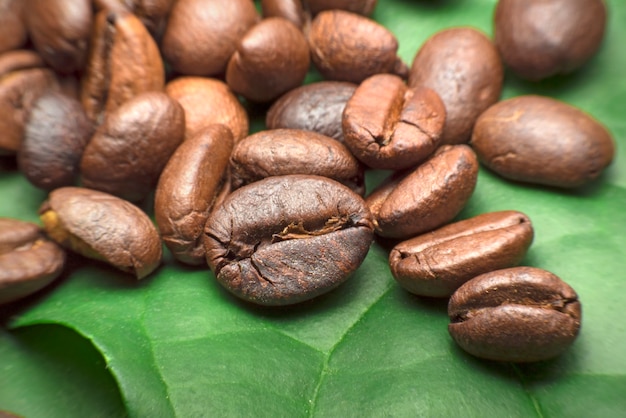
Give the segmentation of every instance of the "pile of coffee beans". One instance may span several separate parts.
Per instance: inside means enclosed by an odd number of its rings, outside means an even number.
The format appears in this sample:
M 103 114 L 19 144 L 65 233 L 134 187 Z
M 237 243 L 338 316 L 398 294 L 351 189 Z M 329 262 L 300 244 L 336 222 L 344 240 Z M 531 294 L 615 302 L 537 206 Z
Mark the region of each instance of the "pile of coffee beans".
M 179 263 L 209 266 L 219 283 L 239 298 L 261 305 L 291 305 L 325 294 L 345 282 L 364 260 L 375 237 L 393 243 L 389 258 L 390 271 L 401 287 L 419 296 L 449 298 L 450 335 L 465 350 L 478 357 L 502 361 L 536 361 L 556 356 L 572 344 L 580 329 L 582 308 L 574 290 L 554 274 L 534 267 L 519 267 L 534 237 L 531 219 L 513 208 L 454 222 L 475 190 L 480 164 L 510 180 L 574 189 L 595 180 L 611 162 L 615 153 L 613 137 L 597 120 L 567 104 L 541 96 L 516 97 L 499 103 L 506 66 L 520 76 L 533 80 L 576 69 L 597 52 L 604 34 L 606 7 L 602 0 L 499 0 L 494 15 L 495 41 L 471 26 L 448 28 L 432 35 L 417 52 L 410 68 L 397 56 L 398 42 L 393 33 L 370 18 L 377 1 L 264 0 L 258 5 L 249 0 L 0 0 L 0 154 L 15 156 L 19 168 L 31 184 L 50 192 L 40 211 L 42 225 L 0 218 L 0 303 L 12 302 L 44 288 L 62 273 L 67 251 L 109 264 L 140 279 L 150 275 L 161 264 L 163 243 Z M 249 135 L 248 109 L 266 108 L 266 130 Z M 364 172 L 374 169 L 393 171 L 375 190 L 365 190 Z M 302 85 L 312 65 L 326 81 Z M 137 204 L 153 201 L 155 223 Z

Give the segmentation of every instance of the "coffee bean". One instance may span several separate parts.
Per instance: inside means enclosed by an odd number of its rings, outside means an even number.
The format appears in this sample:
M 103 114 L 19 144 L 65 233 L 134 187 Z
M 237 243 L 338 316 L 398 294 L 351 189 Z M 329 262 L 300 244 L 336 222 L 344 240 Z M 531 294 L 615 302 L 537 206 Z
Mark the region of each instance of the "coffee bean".
M 605 31 L 607 19 L 607 10 L 605 0 L 500 0 L 496 6 L 494 20 L 494 30 L 495 42 L 505 64 L 521 77 L 530 80 L 540 80 L 557 74 L 568 73 L 583 65 L 597 52 L 601 45 Z
M 146 197 L 156 185 L 161 172 L 178 146 L 184 139 L 185 126 L 184 111 L 180 103 L 161 92 L 149 92 L 138 95 L 107 115 L 105 121 L 98 129 L 85 149 L 80 165 L 81 180 L 85 187 L 103 191 L 131 201 L 138 201 Z
M 242 299 L 262 305 L 287 305 L 310 299 L 327 292 L 344 282 L 361 263 L 367 253 L 373 237 L 371 216 L 360 196 L 333 180 L 317 176 L 289 175 L 267 178 L 235 190 L 212 214 L 207 222 L 204 241 L 208 263 L 220 283 L 231 292 Z
M 26 25 L 24 19 L 24 6 L 27 2 L 23 0 L 0 0 L 0 53 L 21 48 L 26 44 L 28 36 Z
M 280 17 L 288 20 L 301 30 L 307 29 L 310 24 L 310 14 L 305 11 L 301 0 L 261 0 L 261 4 L 262 14 L 264 18 L 273 17 Z
M 438 229 L 397 244 L 390 253 L 389 262 L 392 274 L 398 283 L 405 289 L 414 294 L 435 297 L 448 297 L 465 282 L 483 273 L 515 266 L 522 260 L 533 240 L 533 229 L 529 218 L 522 213 L 514 211 L 500 211 L 480 215 L 444 226 Z
M 373 215 L 376 234 L 383 237 L 402 239 L 407 239 L 439 227 L 453 220 L 458 214 L 472 195 L 477 181 L 478 171 L 478 162 L 476 156 L 468 145 L 443 145 L 426 161 L 414 169 L 403 172 L 396 172 L 367 196 L 366 203 Z
M 339 9 L 356 13 L 366 16 L 370 16 L 373 12 L 377 4 L 377 0 L 304 0 L 308 8 L 313 14 L 317 14 L 323 11 L 328 10 Z
M 153 34 L 158 40 L 161 36 L 161 32 L 164 30 L 168 15 L 172 7 L 176 0 L 94 0 L 93 3 L 97 10 L 106 9 L 112 11 L 126 10 L 131 12 L 141 20 L 151 34 Z
M 176 259 L 187 264 L 197 265 L 206 262 L 202 238 L 205 224 L 210 212 L 219 205 L 231 189 L 227 168 L 234 141 L 230 130 L 223 125 L 211 125 L 181 144 L 169 160 L 160 177 L 155 193 L 155 219 L 164 243 L 172 253 Z
M 65 263 L 65 252 L 56 244 L 46 238 L 38 226 L 32 223 L 8 218 L 0 218 L 0 305 L 14 301 L 32 294 L 45 287 L 58 278 L 62 271 Z
M 103 192 L 77 187 L 64 187 L 52 191 L 40 209 L 40 216 L 49 237 L 64 247 L 88 258 L 105 262 L 125 272 L 135 275 L 138 280 L 144 278 L 157 268 L 160 263 L 162 254 L 160 237 L 150 218 L 138 207 L 124 200 Z
M 615 152 L 615 144 L 608 130 L 599 122 L 580 110 L 568 104 L 547 97 L 528 95 L 505 100 L 491 107 L 481 115 L 477 122 L 472 136 L 471 145 L 476 152 L 481 163 L 505 178 L 520 181 L 567 188 L 579 187 L 596 179 L 613 160 Z
M 45 67 L 46 65 L 40 55 L 33 51 L 21 49 L 5 52 L 0 54 L 0 78 L 11 72 L 20 70 Z
M 436 91 L 445 104 L 447 115 L 442 140 L 443 144 L 457 144 L 469 142 L 473 125 L 480 114 L 500 98 L 503 80 L 503 67 L 497 49 L 490 39 L 481 32 L 472 28 L 451 28 L 439 32 L 430 37 L 422 46 L 414 58 L 409 78 L 409 87 L 426 86 Z
M 448 312 L 451 322 L 448 328 L 451 336 L 460 347 L 474 356 L 497 361 L 526 362 L 545 360 L 559 355 L 572 344 L 578 335 L 581 324 L 581 306 L 576 293 L 571 287 L 555 275 L 547 271 L 531 267 L 514 267 L 483 274 L 467 282 L 454 293 L 449 301 Z
M 428 158 L 439 145 L 446 116 L 446 112 L 443 102 L 433 90 L 423 87 L 408 88 L 400 77 L 389 74 L 377 74 L 363 81 L 346 104 L 343 114 L 342 125 L 346 144 L 357 158 L 371 168 L 400 170 L 415 166 Z
M 290 129 L 279 129 L 262 131 L 247 137 L 236 145 L 230 158 L 231 172 L 233 188 L 237 188 L 270 176 L 275 176 L 291 174 L 304 174 L 317 175 L 331 178 L 347 186 L 356 193 L 361 195 L 365 194 L 364 179 L 364 171 L 362 166 L 344 145 L 331 138 L 309 131 Z

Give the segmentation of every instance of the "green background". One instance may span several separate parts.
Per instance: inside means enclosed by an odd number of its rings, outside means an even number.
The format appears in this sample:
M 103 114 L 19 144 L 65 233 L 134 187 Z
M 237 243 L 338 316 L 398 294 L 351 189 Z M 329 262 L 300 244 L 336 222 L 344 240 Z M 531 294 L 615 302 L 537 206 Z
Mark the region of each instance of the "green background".
M 532 218 L 536 239 L 523 263 L 553 271 L 577 290 L 583 306 L 582 332 L 573 346 L 559 358 L 534 364 L 517 365 L 478 360 L 457 349 L 447 333 L 446 301 L 415 297 L 403 291 L 392 279 L 387 264 L 387 250 L 375 243 L 359 271 L 336 291 L 298 306 L 272 309 L 250 306 L 225 293 L 206 269 L 182 267 L 168 256 L 156 274 L 140 283 L 104 265 L 74 258 L 56 286 L 18 303 L 0 308 L 0 408 L 31 417 L 135 416 L 146 417 L 252 416 L 285 417 L 325 416 L 626 417 L 626 326 L 622 316 L 626 291 L 626 143 L 626 75 L 626 2 L 608 0 L 609 18 L 607 33 L 600 53 L 575 74 L 533 84 L 507 74 L 502 98 L 531 93 L 555 97 L 585 110 L 609 127 L 618 145 L 615 162 L 596 183 L 574 192 L 512 183 L 481 169 L 476 190 L 460 218 L 502 209 L 520 210 Z M 438 29 L 469 24 L 490 34 L 494 0 L 381 0 L 373 17 L 399 37 L 401 57 L 409 64 L 421 44 Z M 29 185 L 9 158 L 0 158 L 0 216 L 33 220 L 46 194 Z M 369 186 L 380 179 L 381 173 L 370 173 Z

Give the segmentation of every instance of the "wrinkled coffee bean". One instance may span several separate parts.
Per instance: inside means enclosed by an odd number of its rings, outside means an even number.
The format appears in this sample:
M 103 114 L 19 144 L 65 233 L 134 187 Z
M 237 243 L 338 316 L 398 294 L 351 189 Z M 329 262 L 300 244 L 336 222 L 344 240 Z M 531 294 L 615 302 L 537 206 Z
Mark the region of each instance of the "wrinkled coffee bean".
M 514 73 L 523 78 L 536 81 L 558 74 L 568 73 L 580 67 L 599 51 L 604 36 L 607 19 L 607 8 L 604 0 L 500 0 L 496 6 L 494 20 L 494 39 L 504 62 Z
M 112 112 L 128 100 L 141 93 L 151 91 L 162 91 L 164 87 L 164 68 L 158 47 L 149 32 L 137 17 L 128 12 L 103 10 L 96 15 L 92 34 L 90 50 L 87 66 L 82 80 L 81 101 L 89 118 L 99 124 L 103 121 L 105 112 Z
M 345 143 L 357 158 L 371 168 L 400 170 L 415 166 L 428 158 L 439 145 L 446 116 L 446 112 L 443 102 L 433 90 L 423 87 L 408 88 L 400 77 L 389 74 L 377 74 L 363 81 L 346 104 L 342 120 Z
M 169 13 L 176 0 L 94 0 L 93 2 L 97 10 L 106 9 L 111 11 L 128 10 L 138 17 L 150 32 L 158 38 L 163 30 Z
M 156 185 L 161 172 L 176 149 L 183 140 L 185 131 L 185 117 L 183 108 L 177 101 L 160 92 L 147 92 L 134 97 L 112 112 L 108 114 L 103 124 L 98 129 L 85 149 L 80 165 L 82 184 L 86 187 L 106 192 L 131 201 L 139 201 L 148 195 Z
M 231 190 L 228 172 L 229 159 L 234 143 L 231 131 L 223 125 L 211 125 L 193 137 L 183 142 L 169 160 L 161 175 L 156 189 L 154 209 L 155 219 L 164 243 L 177 260 L 187 264 L 198 265 L 206 262 L 205 253 L 202 241 L 205 224 L 210 213 L 219 204 Z
M 10 51 L 0 54 L 0 78 L 9 73 L 15 71 L 30 69 L 47 67 L 40 55 L 33 51 L 21 49 Z
M 269 109 L 266 116 L 266 125 L 268 129 L 277 129 L 282 128 L 307 130 L 331 137 L 341 142 L 344 141 L 342 125 L 342 115 L 346 104 L 356 89 L 356 85 L 348 82 L 330 81 L 322 81 L 298 87 L 285 94 L 275 101 Z
M 21 0 L 0 0 L 0 53 L 21 48 L 26 44 L 28 36 L 26 25 L 24 19 L 24 7 L 27 1 Z
M 480 114 L 499 99 L 503 82 L 503 67 L 497 49 L 490 39 L 481 32 L 472 28 L 454 28 L 441 31 L 430 37 L 423 45 L 415 56 L 409 77 L 409 87 L 422 86 L 428 87 L 436 91 L 446 106 L 447 115 L 442 140 L 443 144 L 457 144 L 469 142 L 473 125 Z
M 559 355 L 572 344 L 578 335 L 581 324 L 581 306 L 576 293 L 569 285 L 550 272 L 533 267 L 516 267 L 483 274 L 467 282 L 454 293 L 449 301 L 448 312 L 450 318 L 449 331 L 455 342 L 468 353 L 478 357 L 497 361 L 526 362 L 545 360 Z
M 505 100 L 491 107 L 479 117 L 473 132 L 471 143 L 481 162 L 496 173 L 508 179 L 526 182 L 566 188 L 578 187 L 588 183 L 597 178 L 612 161 L 615 153 L 615 144 L 609 132 L 602 124 L 575 107 L 548 97 L 529 95 Z
M 233 294 L 245 300 L 263 305 L 287 305 L 310 299 L 329 291 L 345 281 L 360 265 L 368 252 L 373 236 L 371 216 L 361 197 L 336 181 L 318 176 L 290 175 L 270 177 L 243 187 L 230 194 L 221 206 L 214 211 L 207 222 L 204 241 L 208 263 L 220 283 Z
M 24 137 L 17 154 L 18 167 L 30 183 L 45 190 L 51 190 L 60 187 L 74 185 L 78 172 L 78 167 L 84 150 L 93 132 L 92 125 L 78 100 L 69 97 L 59 92 L 51 91 L 41 95 L 34 105 L 27 120 Z
M 326 79 L 358 83 L 375 74 L 382 73 L 393 73 L 405 78 L 408 74 L 408 68 L 397 55 L 398 41 L 390 31 L 369 18 L 353 13 L 340 10 L 331 10 L 319 13 L 316 18 L 312 21 L 309 34 L 309 41 L 312 60 L 315 66 Z
M 135 275 L 138 280 L 144 278 L 157 268 L 161 261 L 162 250 L 160 237 L 150 218 L 138 207 L 124 200 L 103 192 L 77 187 L 64 187 L 52 191 L 40 209 L 40 216 L 49 237 L 63 246 L 85 257 L 105 262 L 125 272 Z
M 249 124 L 247 112 L 229 87 L 223 82 L 216 79 L 200 77 L 180 77 L 171 81 L 166 85 L 165 92 L 172 98 L 178 101 L 184 109 L 186 129 L 185 138 L 191 138 L 207 127 L 213 124 L 224 124 L 230 129 L 236 142 L 249 134 Z
M 264 19 L 249 30 L 237 44 L 236 50 L 230 58 L 226 71 L 226 82 L 233 91 L 254 102 L 268 102 L 273 100 L 288 91 L 302 84 L 309 69 L 310 61 L 310 55 L 307 40 L 299 29 L 286 19 L 274 17 Z
M 344 145 L 333 139 L 310 131 L 287 129 L 261 131 L 245 138 L 234 147 L 230 160 L 232 183 L 234 189 L 267 177 L 291 174 L 304 174 L 317 175 L 331 178 L 347 186 L 356 193 L 361 195 L 365 194 L 363 167 Z
M 533 229 L 529 218 L 520 212 L 512 211 L 500 211 L 480 215 L 444 226 L 436 230 L 397 244 L 390 253 L 389 262 L 392 274 L 398 283 L 406 290 L 417 295 L 436 297 L 448 297 L 465 282 L 483 273 L 515 266 L 521 262 L 533 240 Z
M 453 220 L 460 212 L 473 193 L 477 181 L 478 171 L 478 161 L 475 154 L 468 145 L 442 145 L 428 160 L 409 172 L 397 172 L 375 189 L 366 199 L 366 203 L 373 215 L 376 235 L 389 238 L 407 239 L 439 227 Z
M 247 31 L 258 22 L 259 16 L 255 8 L 254 3 L 249 0 L 177 0 L 172 8 L 162 42 L 162 49 L 164 57 L 172 66 L 174 70 L 187 75 L 216 76 L 224 73 L 229 59 L 235 51 L 237 44 Z
M 35 48 L 46 62 L 59 73 L 70 73 L 82 70 L 85 64 L 92 23 L 92 5 L 90 0 L 25 0 L 27 4 L 25 16 L 27 26 Z
M 308 26 L 310 23 L 310 16 L 304 9 L 301 0 L 261 0 L 261 7 L 263 18 L 276 17 L 280 17 L 288 20 L 301 30 L 308 30 Z
M 62 271 L 65 263 L 65 252 L 56 244 L 45 237 L 39 227 L 33 223 L 7 218 L 0 218 L 0 304 L 11 302 L 27 296 L 45 287 L 58 278 Z
M 339 9 L 356 13 L 366 16 L 370 16 L 373 12 L 377 4 L 377 0 L 303 0 L 306 4 L 307 8 L 314 14 L 317 14 L 323 11 L 328 10 Z

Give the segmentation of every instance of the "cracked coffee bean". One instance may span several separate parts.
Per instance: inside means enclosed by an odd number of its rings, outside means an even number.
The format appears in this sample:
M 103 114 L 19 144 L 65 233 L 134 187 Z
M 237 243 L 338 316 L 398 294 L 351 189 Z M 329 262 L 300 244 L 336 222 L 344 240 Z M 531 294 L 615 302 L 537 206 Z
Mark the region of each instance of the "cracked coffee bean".
M 342 283 L 356 270 L 366 256 L 373 238 L 371 216 L 361 197 L 336 181 L 318 176 L 288 175 L 267 178 L 236 190 L 210 215 L 205 231 L 205 245 L 208 263 L 220 283 L 233 294 L 247 301 L 263 305 L 287 305 L 304 301 L 328 292 Z
M 559 355 L 573 343 L 579 332 L 581 324 L 581 306 L 576 293 L 571 287 L 555 275 L 547 271 L 531 267 L 514 267 L 483 274 L 467 282 L 454 293 L 449 301 L 448 312 L 451 322 L 448 327 L 450 335 L 459 346 L 472 355 L 490 360 L 516 362 L 531 362 L 549 359 Z

